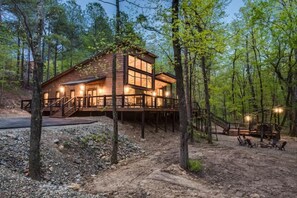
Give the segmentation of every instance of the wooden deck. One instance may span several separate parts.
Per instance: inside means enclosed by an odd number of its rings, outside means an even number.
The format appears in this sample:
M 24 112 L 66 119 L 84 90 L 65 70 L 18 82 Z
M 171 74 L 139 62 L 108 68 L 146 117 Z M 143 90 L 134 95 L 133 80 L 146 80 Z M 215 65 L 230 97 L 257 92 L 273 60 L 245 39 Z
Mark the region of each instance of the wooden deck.
M 175 122 L 178 120 L 178 100 L 174 98 L 157 96 L 153 96 L 144 94 L 133 94 L 131 95 L 116 95 L 117 108 L 117 112 L 119 112 L 120 119 L 123 120 L 124 115 L 129 113 L 134 112 L 135 117 L 137 116 L 141 121 L 142 128 L 141 133 L 141 138 L 144 138 L 144 126 L 145 121 L 152 112 L 155 120 L 156 128 L 156 132 L 160 126 L 160 120 L 163 115 L 164 127 L 165 131 L 167 131 L 167 122 L 171 121 L 172 124 L 170 128 L 174 131 Z M 91 115 L 101 113 L 108 113 L 112 112 L 112 95 L 105 95 L 103 96 L 99 96 L 79 97 L 69 98 L 65 97 L 61 98 L 50 98 L 43 101 L 43 110 L 42 108 L 43 115 L 48 115 L 51 117 L 66 117 L 75 116 L 80 114 L 87 113 L 84 115 Z M 21 108 L 31 113 L 31 106 L 32 100 L 21 100 Z M 193 111 L 196 116 L 200 115 L 200 110 L 194 105 Z

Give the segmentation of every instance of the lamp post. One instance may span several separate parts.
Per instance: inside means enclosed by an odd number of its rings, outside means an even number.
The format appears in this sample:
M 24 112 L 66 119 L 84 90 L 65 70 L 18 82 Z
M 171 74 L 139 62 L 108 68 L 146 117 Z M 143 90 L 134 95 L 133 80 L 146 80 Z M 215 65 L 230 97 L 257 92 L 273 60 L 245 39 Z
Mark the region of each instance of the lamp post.
M 250 129 L 250 123 L 252 120 L 252 116 L 248 115 L 245 116 L 245 120 L 248 124 L 249 131 Z
M 283 108 L 281 107 L 275 107 L 273 110 L 276 115 L 277 113 L 277 117 L 278 123 L 276 124 L 280 125 L 280 114 L 283 113 Z

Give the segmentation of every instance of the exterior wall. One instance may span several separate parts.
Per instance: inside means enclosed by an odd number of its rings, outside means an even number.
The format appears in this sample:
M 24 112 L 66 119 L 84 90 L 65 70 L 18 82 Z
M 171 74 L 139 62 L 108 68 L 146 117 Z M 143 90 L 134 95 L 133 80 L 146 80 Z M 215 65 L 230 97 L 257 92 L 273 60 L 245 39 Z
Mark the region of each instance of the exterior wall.
M 90 83 L 85 85 L 83 92 L 81 89 L 81 84 L 73 85 L 64 85 L 64 94 L 60 93 L 60 97 L 65 96 L 70 98 L 70 91 L 75 89 L 75 96 L 81 96 L 86 95 L 88 89 L 97 89 L 97 96 L 100 88 L 103 92 L 99 95 L 111 95 L 112 85 L 112 54 L 107 54 L 88 63 L 87 64 L 78 66 L 77 69 L 72 70 L 66 74 L 56 79 L 54 79 L 50 82 L 42 86 L 43 93 L 48 93 L 50 98 L 56 98 L 56 92 L 59 91 L 61 92 L 60 88 L 62 84 L 67 82 L 72 81 L 83 79 L 90 77 L 106 76 L 106 79 L 95 82 Z M 117 66 L 117 94 L 122 94 L 123 92 L 123 61 L 123 55 L 118 53 L 117 58 L 118 65 Z

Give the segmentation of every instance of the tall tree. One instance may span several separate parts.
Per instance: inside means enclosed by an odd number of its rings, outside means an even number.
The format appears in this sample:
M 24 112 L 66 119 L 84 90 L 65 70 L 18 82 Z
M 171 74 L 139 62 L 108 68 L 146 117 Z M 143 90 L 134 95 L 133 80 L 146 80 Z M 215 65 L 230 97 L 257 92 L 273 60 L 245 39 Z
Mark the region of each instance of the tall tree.
M 112 99 L 113 119 L 113 139 L 112 137 L 113 142 L 113 146 L 111 158 L 111 162 L 112 164 L 116 164 L 118 162 L 117 158 L 118 146 L 118 121 L 116 105 L 116 75 L 117 59 L 116 55 L 117 55 L 119 41 L 120 23 L 120 9 L 119 0 L 116 0 L 116 20 L 115 45 L 115 50 L 113 53 L 112 72 Z
M 36 8 L 36 14 L 34 19 L 30 22 L 27 15 L 24 11 L 24 4 L 17 3 L 16 1 L 12 0 L 14 6 L 13 10 L 16 15 L 21 21 L 25 29 L 28 44 L 32 52 L 33 57 L 34 61 L 33 76 L 33 90 L 31 108 L 31 127 L 30 140 L 29 163 L 29 173 L 30 177 L 37 180 L 41 180 L 41 171 L 40 148 L 40 144 L 42 125 L 42 113 L 41 109 L 42 105 L 42 100 L 41 94 L 42 92 L 41 87 L 43 72 L 43 62 L 41 48 L 42 50 L 42 44 L 41 42 L 43 34 L 44 20 L 44 1 L 42 0 L 32 1 L 30 5 Z
M 179 104 L 179 115 L 180 123 L 179 127 L 180 135 L 180 166 L 185 169 L 188 169 L 188 141 L 189 135 L 187 129 L 188 124 L 187 119 L 187 113 L 185 93 L 184 86 L 184 82 L 182 62 L 181 51 L 181 45 L 179 35 L 180 32 L 179 27 L 180 24 L 179 19 L 179 0 L 172 0 L 172 19 L 171 23 L 172 27 L 172 40 L 174 60 L 173 65 L 174 63 L 174 68 L 176 76 L 177 96 L 178 94 Z

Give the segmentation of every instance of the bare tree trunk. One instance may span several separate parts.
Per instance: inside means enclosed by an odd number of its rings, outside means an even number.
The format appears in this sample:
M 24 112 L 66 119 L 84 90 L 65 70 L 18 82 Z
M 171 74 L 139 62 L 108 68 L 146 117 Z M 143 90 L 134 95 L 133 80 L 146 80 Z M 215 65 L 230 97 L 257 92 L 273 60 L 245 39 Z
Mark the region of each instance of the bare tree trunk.
M 20 34 L 20 30 L 18 29 L 20 29 L 18 26 L 17 41 L 17 47 L 18 45 L 17 50 L 17 61 L 16 66 L 17 76 L 19 76 L 20 70 L 20 66 L 21 50 L 21 45 L 20 47 L 21 43 Z
M 53 63 L 54 69 L 54 76 L 56 76 L 57 72 L 57 62 L 58 48 L 58 40 L 56 40 L 54 51 L 54 59 Z
M 178 35 L 179 31 L 179 27 L 176 23 L 179 17 L 178 15 L 179 11 L 179 0 L 172 0 L 172 38 L 174 57 L 174 66 L 176 77 L 176 81 L 177 91 L 179 102 L 179 114 L 180 124 L 179 128 L 180 134 L 180 166 L 184 169 L 188 169 L 188 158 L 189 160 L 188 151 L 188 139 L 189 135 L 187 131 L 187 120 L 186 101 L 184 88 L 183 77 L 183 72 L 181 54 L 181 49 L 180 40 Z
M 30 48 L 32 47 L 28 46 L 28 53 L 27 68 L 27 80 L 26 85 L 29 89 L 30 85 L 30 77 L 31 63 L 30 61 L 31 57 L 31 52 Z
M 188 71 L 189 64 L 188 57 L 189 55 L 187 47 L 185 47 L 184 52 L 184 69 L 185 83 L 186 87 L 185 88 L 186 104 L 187 116 L 188 124 L 188 128 L 190 132 L 190 138 L 191 142 L 194 142 L 193 135 L 193 130 L 191 121 L 192 119 L 192 113 L 190 101 L 190 91 L 191 93 L 190 87 L 191 81 L 190 83 L 189 74 L 189 69 Z
M 206 63 L 205 56 L 202 56 L 201 60 L 201 64 L 203 77 L 204 88 L 205 98 L 206 116 L 206 131 L 208 135 L 208 143 L 212 143 L 212 139 L 211 124 L 211 113 L 210 102 L 210 98 L 208 84 L 208 75 Z
M 258 107 L 257 105 L 256 98 L 255 90 L 252 78 L 251 69 L 249 58 L 249 50 L 248 35 L 246 38 L 246 69 L 248 77 L 248 79 L 250 87 L 252 97 L 251 99 L 253 108 L 253 112 L 256 111 L 257 111 Z
M 118 119 L 116 105 L 116 69 L 117 61 L 116 52 L 114 52 L 113 55 L 112 75 L 112 99 L 113 119 L 113 146 L 111 158 L 111 162 L 112 164 L 116 164 L 118 162 L 117 158 L 118 146 Z M 115 47 L 117 50 L 118 46 L 119 28 L 120 13 L 119 0 L 116 0 L 116 24 L 115 43 Z
M 22 87 L 24 87 L 24 55 L 25 47 L 24 42 L 23 40 L 22 45 L 21 58 L 20 73 L 20 82 Z

